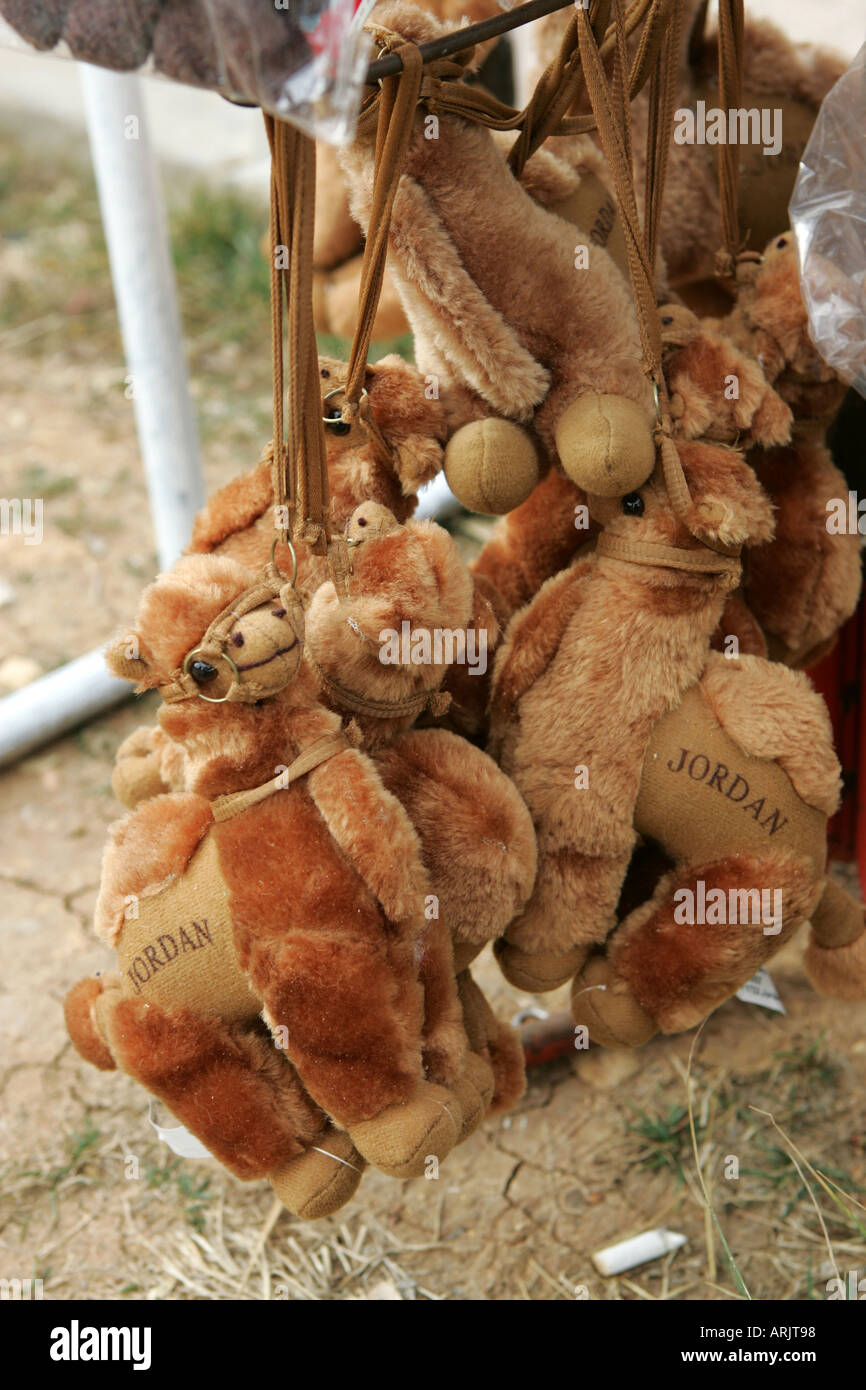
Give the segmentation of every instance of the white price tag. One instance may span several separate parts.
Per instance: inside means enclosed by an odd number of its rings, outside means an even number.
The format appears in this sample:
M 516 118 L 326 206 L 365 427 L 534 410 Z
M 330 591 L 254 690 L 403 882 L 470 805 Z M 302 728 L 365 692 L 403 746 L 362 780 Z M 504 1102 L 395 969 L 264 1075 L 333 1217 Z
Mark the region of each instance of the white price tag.
M 785 1015 L 786 1010 L 781 1000 L 771 977 L 765 969 L 761 968 L 736 992 L 736 997 L 744 1002 L 751 1003 Z

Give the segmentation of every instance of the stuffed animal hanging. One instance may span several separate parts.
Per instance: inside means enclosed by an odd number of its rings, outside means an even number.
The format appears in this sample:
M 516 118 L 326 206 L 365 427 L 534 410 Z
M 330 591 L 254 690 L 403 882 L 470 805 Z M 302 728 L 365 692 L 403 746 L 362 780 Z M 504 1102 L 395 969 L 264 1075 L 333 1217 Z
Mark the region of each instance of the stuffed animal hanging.
M 305 661 L 313 673 L 318 698 L 357 730 L 385 786 L 404 807 L 417 834 L 437 909 L 454 946 L 440 963 L 430 941 L 420 970 L 427 1001 L 423 1042 L 428 1064 L 439 1046 L 432 1001 L 440 997 L 439 976 L 458 971 L 458 990 L 473 1052 L 480 1051 L 493 1070 L 483 1086 L 484 1106 L 472 1108 L 478 1123 L 489 1104 L 494 1111 L 510 1107 L 523 1091 L 523 1061 L 518 1036 L 495 1016 L 466 969 L 485 943 L 498 937 L 529 895 L 535 875 L 535 839 L 529 815 L 515 787 L 486 755 L 447 729 L 411 727 L 426 709 L 445 710 L 454 702 L 442 689 L 482 685 L 495 640 L 477 620 L 478 602 L 472 581 L 452 539 L 433 522 L 400 524 L 381 504 L 364 503 L 346 523 L 352 560 L 347 593 L 338 595 L 332 580 L 319 586 L 307 611 Z M 112 784 L 123 804 L 136 805 L 142 798 L 185 789 L 185 770 L 162 726 L 137 730 L 120 748 Z
M 642 369 L 636 315 L 626 280 L 606 251 L 593 247 L 590 270 L 575 264 L 575 227 L 533 200 L 517 179 L 489 129 L 451 110 L 464 84 L 455 78 L 453 60 L 441 80 L 434 67 L 415 118 L 394 202 L 388 242 L 390 267 L 413 329 L 418 367 L 437 381 L 452 431 L 444 467 L 453 490 L 471 509 L 508 512 L 528 496 L 543 471 L 556 461 L 568 476 L 592 468 L 600 487 L 612 457 L 631 459 L 637 484 L 652 471 L 654 417 L 651 391 Z M 363 107 L 356 140 L 341 153 L 354 215 L 367 229 L 372 205 L 376 95 Z M 417 7 L 400 1 L 377 9 L 374 31 L 388 46 L 434 38 L 445 30 Z
M 824 444 L 823 435 L 845 388 L 810 344 L 791 233 L 775 239 L 762 256 L 743 260 L 738 267 L 738 301 L 725 319 L 700 319 L 680 305 L 663 305 L 660 311 L 674 437 L 688 440 L 704 438 L 741 446 L 774 507 L 775 530 L 771 539 L 744 546 L 742 584 L 729 599 L 712 643 L 721 650 L 735 636 L 742 654 L 764 655 L 797 667 L 811 666 L 833 646 L 837 633 L 856 608 L 862 583 L 858 535 L 828 527 L 828 503 L 847 496 L 847 485 Z M 571 481 L 550 473 L 522 506 L 501 521 L 471 568 L 503 624 L 534 596 L 548 577 L 571 562 L 597 535 L 597 524 L 585 509 L 582 491 Z
M 335 1209 L 352 1194 L 365 1159 L 395 1177 L 418 1175 L 431 1154 L 443 1159 L 464 1130 L 463 1093 L 472 1116 L 484 1113 L 466 1040 L 445 924 L 424 914 L 431 892 L 412 825 L 365 755 L 349 744 L 338 716 L 319 702 L 312 672 L 301 663 L 302 609 L 294 588 L 270 565 L 259 579 L 228 557 L 190 556 L 146 590 L 136 626 L 108 655 L 113 671 L 161 693 L 160 778 L 185 790 L 149 798 L 116 827 L 107 848 L 97 912 L 97 932 L 119 955 L 118 979 L 81 981 L 66 1001 L 69 1031 L 83 1057 L 102 1067 L 120 1066 L 160 1099 L 219 1158 L 242 1178 L 267 1176 L 288 1206 L 309 1215 Z M 425 1058 L 425 1010 L 436 1014 L 436 1045 Z
M 452 698 L 443 688 L 460 688 L 448 673 L 462 668 L 464 685 L 483 684 L 487 659 L 487 628 L 476 625 L 474 586 L 453 540 L 432 522 L 398 523 L 391 512 L 377 504 L 364 503 L 351 516 L 346 529 L 352 557 L 347 593 L 339 594 L 331 581 L 318 588 L 308 609 L 306 659 L 312 663 L 323 702 L 355 722 L 383 782 L 406 810 L 419 838 L 423 860 L 451 938 L 467 1029 L 473 1016 L 483 1023 L 496 1082 L 491 1111 L 511 1106 L 524 1088 L 522 1052 L 516 1035 L 496 1019 L 471 977 L 467 968 L 488 941 L 496 940 L 525 902 L 533 886 L 536 864 L 535 838 L 529 814 L 513 784 L 484 753 L 447 729 L 412 727 L 426 710 L 446 709 Z
M 573 1011 L 595 1041 L 635 1046 L 660 1029 L 669 1033 L 693 1025 L 744 983 L 803 920 L 810 920 L 822 969 L 811 971 L 826 992 L 846 997 L 866 994 L 866 943 L 863 910 L 825 878 L 826 822 L 838 803 L 839 775 L 825 707 L 804 676 L 753 657 L 730 660 L 708 649 L 728 594 L 739 580 L 739 547 L 771 537 L 773 510 L 739 452 L 702 441 L 678 442 L 643 487 L 615 497 L 590 496 L 591 511 L 603 529 L 594 553 L 550 581 L 513 621 L 497 659 L 492 704 L 492 748 L 528 803 L 538 835 L 539 867 L 535 892 L 497 949 L 506 976 L 521 988 L 550 989 L 574 974 Z M 649 900 L 634 909 L 615 931 L 617 903 L 638 835 L 660 846 L 676 864 Z M 731 925 L 730 903 L 771 903 L 773 915 Z M 709 894 L 725 903 L 720 916 L 699 916 Z
M 811 45 L 795 44 L 771 22 L 746 15 L 742 45 L 742 92 L 734 107 L 748 112 L 749 140 L 738 143 L 740 241 L 755 253 L 788 227 L 788 206 L 799 163 L 821 103 L 846 67 L 836 54 Z M 706 32 L 707 0 L 688 0 L 684 3 L 675 104 L 679 120 L 670 147 L 665 199 L 659 222 L 660 263 L 655 268 L 662 297 L 676 296 L 699 313 L 723 313 L 728 294 L 715 273 L 721 215 L 717 169 L 718 145 L 707 141 L 707 127 L 698 125 L 701 109 L 708 118 L 725 106 L 718 87 L 718 32 Z M 557 54 L 569 16 L 568 9 L 543 17 L 526 31 L 527 80 L 532 85 Z M 631 107 L 635 185 L 642 217 L 645 176 L 648 101 L 646 88 L 635 97 Z M 586 137 L 567 137 L 546 143 L 555 156 L 569 158 L 571 145 L 578 146 Z M 633 57 L 643 30 L 637 26 L 629 41 L 629 57 Z M 608 236 L 617 236 L 618 219 L 607 214 Z M 590 107 L 585 98 L 575 109 L 585 113 Z
M 829 522 L 835 500 L 847 498 L 848 486 L 823 439 L 845 393 L 845 385 L 831 367 L 822 360 L 809 338 L 807 313 L 801 295 L 794 237 L 790 231 L 773 239 L 760 257 L 742 259 L 737 270 L 737 301 L 729 316 L 716 322 L 717 329 L 759 362 L 766 378 L 793 413 L 792 438 L 748 450 L 748 460 L 775 507 L 774 541 L 750 552 L 744 572 L 743 597 L 766 637 L 770 656 L 797 667 L 813 666 L 833 645 L 839 630 L 856 609 L 862 584 L 859 537 L 851 528 L 835 529 Z
M 441 471 L 446 428 L 441 402 L 429 390 L 422 375 L 402 358 L 391 354 L 365 370 L 365 407 L 350 424 L 340 418 L 340 408 L 348 365 L 323 355 L 318 360 L 330 496 L 329 518 L 332 531 L 341 532 L 352 511 L 364 500 L 381 502 L 403 521 L 416 509 L 418 490 Z M 268 445 L 258 466 L 215 492 L 195 519 L 190 548 L 191 553 L 217 553 L 231 556 L 251 568 L 261 567 L 270 555 L 276 527 L 271 467 L 272 445 Z M 327 561 L 300 543 L 297 550 L 299 584 L 310 592 L 330 576 Z M 288 563 L 288 553 L 279 545 L 276 554 L 278 563 Z

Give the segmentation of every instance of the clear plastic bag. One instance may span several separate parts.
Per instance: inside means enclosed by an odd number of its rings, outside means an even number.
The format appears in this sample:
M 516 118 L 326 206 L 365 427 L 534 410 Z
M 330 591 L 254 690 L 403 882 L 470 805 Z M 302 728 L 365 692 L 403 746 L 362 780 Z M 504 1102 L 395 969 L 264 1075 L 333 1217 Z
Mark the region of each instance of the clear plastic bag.
M 372 0 L 293 0 L 0 0 L 0 42 L 79 60 L 118 71 L 156 73 L 189 85 L 210 88 L 233 100 L 258 106 L 294 123 L 315 137 L 338 145 L 352 136 L 371 43 L 362 26 Z
M 819 352 L 839 374 L 866 398 L 866 44 L 851 65 L 825 98 L 803 155 L 790 204 L 790 216 L 797 243 L 803 296 L 809 317 L 810 334 Z

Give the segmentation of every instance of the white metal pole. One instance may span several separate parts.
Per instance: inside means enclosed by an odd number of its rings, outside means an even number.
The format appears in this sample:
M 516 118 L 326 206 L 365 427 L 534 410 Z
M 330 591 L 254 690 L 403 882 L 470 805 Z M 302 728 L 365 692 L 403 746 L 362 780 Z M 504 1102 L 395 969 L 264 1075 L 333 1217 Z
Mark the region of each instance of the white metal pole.
M 204 497 L 196 424 L 189 395 L 165 213 L 158 173 L 148 141 L 141 86 L 136 77 L 80 64 L 92 156 L 148 491 L 160 567 L 169 567 L 188 542 L 194 516 Z M 130 685 L 108 674 L 101 649 L 88 653 L 0 701 L 0 767 L 106 710 L 131 693 Z
M 103 650 L 98 649 L 70 662 L 0 700 L 0 767 L 8 764 L 93 717 L 104 712 L 132 693 L 131 685 L 112 676 L 106 668 Z
M 196 425 L 189 393 L 165 213 L 158 173 L 148 140 L 141 82 L 135 75 L 121 74 L 80 63 L 91 149 L 140 443 L 147 480 L 160 567 L 169 567 L 189 541 L 194 515 L 205 500 Z

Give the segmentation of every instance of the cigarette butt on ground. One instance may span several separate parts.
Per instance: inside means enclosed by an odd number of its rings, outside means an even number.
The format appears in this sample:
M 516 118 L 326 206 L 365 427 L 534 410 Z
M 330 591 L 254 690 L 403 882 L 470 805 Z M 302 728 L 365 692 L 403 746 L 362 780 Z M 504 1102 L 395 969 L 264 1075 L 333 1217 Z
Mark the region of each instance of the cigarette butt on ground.
M 600 1274 L 605 1277 L 611 1277 L 681 1248 L 687 1241 L 687 1236 L 659 1227 L 594 1253 L 590 1258 Z

